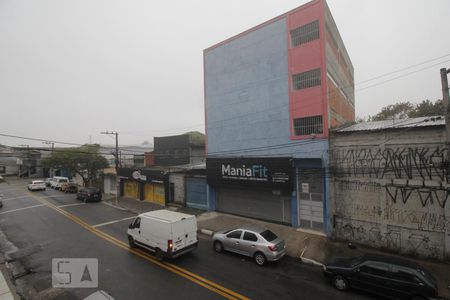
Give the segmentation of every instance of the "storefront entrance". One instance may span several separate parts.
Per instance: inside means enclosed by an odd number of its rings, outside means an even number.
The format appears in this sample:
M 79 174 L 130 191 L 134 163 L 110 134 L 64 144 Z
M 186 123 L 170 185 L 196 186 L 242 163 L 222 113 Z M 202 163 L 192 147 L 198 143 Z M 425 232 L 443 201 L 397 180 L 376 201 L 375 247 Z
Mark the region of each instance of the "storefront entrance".
M 289 193 L 286 195 L 282 195 L 279 190 L 274 190 L 252 189 L 241 187 L 220 187 L 216 189 L 216 209 L 220 211 L 248 217 L 276 222 L 286 224 L 291 224 L 291 201 Z
M 324 204 L 323 189 L 324 185 L 323 178 L 322 169 L 312 168 L 302 168 L 297 170 L 297 191 L 299 207 L 298 208 L 299 224 L 301 228 L 311 229 L 321 231 L 325 230 L 323 222 L 324 218 Z
M 165 204 L 165 193 L 164 186 L 163 184 L 155 183 L 146 183 L 144 186 L 144 200 L 150 202 L 162 205 L 164 206 Z
M 129 180 L 125 180 L 124 185 L 124 196 L 130 198 L 139 199 L 139 186 L 138 182 Z

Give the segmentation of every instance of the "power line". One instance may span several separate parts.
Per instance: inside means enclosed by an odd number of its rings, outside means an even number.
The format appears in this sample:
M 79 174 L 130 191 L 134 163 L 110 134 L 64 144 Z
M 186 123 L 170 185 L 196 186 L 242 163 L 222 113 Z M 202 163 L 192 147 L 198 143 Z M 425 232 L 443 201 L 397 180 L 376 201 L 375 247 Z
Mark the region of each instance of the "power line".
M 387 76 L 403 71 L 422 65 L 428 63 L 445 57 L 450 56 L 450 54 L 445 54 L 445 55 L 431 59 L 415 64 L 392 71 L 380 75 L 366 80 L 361 81 L 355 84 L 357 85 L 372 81 Z

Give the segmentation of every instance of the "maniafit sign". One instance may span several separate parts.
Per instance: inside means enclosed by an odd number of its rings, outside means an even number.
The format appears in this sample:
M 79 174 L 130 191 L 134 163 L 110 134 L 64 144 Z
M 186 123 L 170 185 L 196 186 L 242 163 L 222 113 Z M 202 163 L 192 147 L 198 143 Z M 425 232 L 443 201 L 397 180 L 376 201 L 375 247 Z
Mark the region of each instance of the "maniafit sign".
M 267 158 L 263 157 L 261 158 L 207 158 L 206 165 L 207 183 L 211 185 L 230 185 L 257 186 L 275 189 L 292 189 L 292 163 L 290 158 Z

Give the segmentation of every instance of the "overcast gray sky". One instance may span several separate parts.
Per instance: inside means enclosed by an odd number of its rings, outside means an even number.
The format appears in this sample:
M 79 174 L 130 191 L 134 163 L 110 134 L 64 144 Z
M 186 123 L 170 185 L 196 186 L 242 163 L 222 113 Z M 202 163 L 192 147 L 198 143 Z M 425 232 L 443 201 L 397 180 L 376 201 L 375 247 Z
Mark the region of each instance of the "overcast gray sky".
M 112 144 L 113 139 L 98 133 L 105 130 L 120 131 L 120 142 L 124 144 L 139 144 L 156 136 L 181 133 L 193 130 L 204 131 L 203 82 L 203 49 L 307 2 L 290 0 L 229 0 L 225 1 L 175 0 L 156 1 L 80 0 L 51 0 L 29 1 L 0 0 L 0 133 L 80 143 L 95 142 Z M 329 5 L 355 68 L 356 83 L 399 69 L 439 57 L 443 58 L 380 79 L 356 86 L 356 109 L 358 117 L 374 114 L 383 106 L 402 100 L 418 102 L 424 99 L 441 99 L 439 68 L 450 67 L 450 44 L 448 20 L 450 0 L 328 0 Z M 42 146 L 42 143 L 0 137 L 0 144 L 15 145 L 26 144 Z M 414 73 L 374 87 L 363 88 L 410 72 Z M 434 64 L 438 65 L 421 71 Z

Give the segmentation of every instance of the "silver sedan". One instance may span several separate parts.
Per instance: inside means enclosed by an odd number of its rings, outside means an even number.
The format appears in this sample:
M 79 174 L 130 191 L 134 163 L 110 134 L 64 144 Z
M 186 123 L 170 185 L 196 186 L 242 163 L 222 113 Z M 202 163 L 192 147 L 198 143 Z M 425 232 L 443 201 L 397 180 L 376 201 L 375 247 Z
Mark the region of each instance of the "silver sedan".
M 244 226 L 236 229 L 220 231 L 216 232 L 213 236 L 213 247 L 216 252 L 221 252 L 224 250 L 233 252 L 254 258 L 255 262 L 260 266 L 264 265 L 267 261 L 275 261 L 281 259 L 286 253 L 286 249 L 284 241 L 271 231 L 267 229 L 253 226 Z

